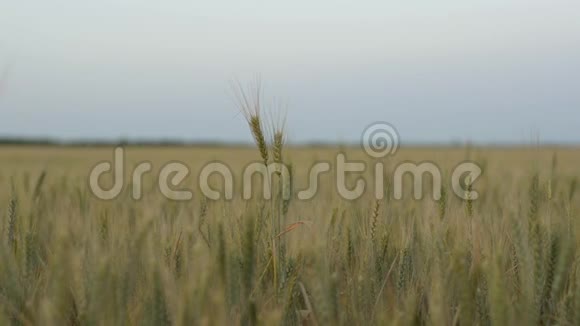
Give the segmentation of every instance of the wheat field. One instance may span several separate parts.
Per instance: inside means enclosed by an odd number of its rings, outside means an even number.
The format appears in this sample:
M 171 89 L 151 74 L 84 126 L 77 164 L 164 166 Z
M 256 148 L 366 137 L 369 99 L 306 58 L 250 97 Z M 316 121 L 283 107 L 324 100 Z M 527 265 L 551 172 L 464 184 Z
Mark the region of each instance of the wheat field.
M 536 147 L 522 148 L 403 148 L 394 156 L 383 160 L 387 171 L 400 162 L 429 160 L 438 164 L 445 174 L 458 162 L 468 159 L 479 163 L 485 172 L 473 186 L 481 195 L 476 201 L 463 201 L 444 189 L 442 198 L 415 200 L 409 193 L 401 200 L 393 200 L 386 181 L 387 197 L 378 201 L 369 194 L 353 201 L 339 198 L 331 175 L 322 177 L 318 194 L 310 200 L 255 197 L 251 200 L 206 200 L 195 183 L 202 165 L 211 161 L 226 162 L 236 174 L 237 184 L 244 164 L 263 160 L 265 153 L 292 165 L 293 193 L 307 184 L 307 170 L 315 161 L 330 160 L 341 150 L 351 160 L 371 160 L 357 147 L 287 147 L 275 154 L 267 144 L 267 152 L 250 147 L 126 147 L 126 167 L 148 159 L 156 170 L 169 161 L 182 161 L 191 168 L 191 173 L 179 187 L 193 189 L 192 201 L 167 200 L 156 188 L 155 172 L 144 177 L 143 199 L 136 201 L 130 197 L 130 183 L 116 199 L 105 201 L 94 197 L 88 186 L 88 171 L 98 162 L 112 159 L 113 147 L 4 146 L 0 148 L 0 201 L 2 234 L 0 245 L 0 325 L 456 325 L 580 325 L 580 302 L 579 197 L 576 190 L 580 152 L 575 148 Z M 351 186 L 359 176 L 371 180 L 368 174 L 348 176 Z M 218 177 L 211 183 L 220 189 Z

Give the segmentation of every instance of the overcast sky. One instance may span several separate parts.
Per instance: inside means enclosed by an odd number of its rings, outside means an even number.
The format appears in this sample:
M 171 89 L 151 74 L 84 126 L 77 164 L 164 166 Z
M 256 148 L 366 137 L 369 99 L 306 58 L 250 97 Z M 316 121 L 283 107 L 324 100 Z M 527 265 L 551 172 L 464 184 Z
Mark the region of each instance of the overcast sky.
M 58 0 L 44 1 L 0 0 L 0 136 L 45 136 L 63 139 L 88 138 L 165 138 L 193 140 L 251 141 L 230 91 L 230 80 L 248 81 L 259 73 L 268 97 L 275 97 L 287 105 L 288 132 L 291 141 L 357 141 L 364 128 L 374 121 L 387 121 L 397 127 L 403 142 L 448 142 L 455 141 L 532 143 L 538 138 L 544 142 L 580 142 L 580 1 L 487 0 L 483 1 L 342 1 L 338 0 L 250 1 Z

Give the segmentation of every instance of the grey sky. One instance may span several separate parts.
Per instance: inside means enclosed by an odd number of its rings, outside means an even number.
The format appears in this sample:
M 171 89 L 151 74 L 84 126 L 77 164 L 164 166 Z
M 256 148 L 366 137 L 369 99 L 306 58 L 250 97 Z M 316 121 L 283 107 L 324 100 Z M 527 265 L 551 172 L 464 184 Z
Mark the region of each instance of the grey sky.
M 268 94 L 288 104 L 288 128 L 291 141 L 356 141 L 365 126 L 374 121 L 388 121 L 397 127 L 403 142 L 440 142 L 459 141 L 531 143 L 537 137 L 546 142 L 580 142 L 580 2 L 574 1 L 384 1 L 209 1 L 102 0 L 98 1 L 56 0 L 41 2 L 0 0 L 0 70 L 5 69 L 0 96 L 0 135 L 70 138 L 179 138 L 191 140 L 249 141 L 249 136 L 233 102 L 228 83 L 234 78 L 245 81 L 260 73 Z

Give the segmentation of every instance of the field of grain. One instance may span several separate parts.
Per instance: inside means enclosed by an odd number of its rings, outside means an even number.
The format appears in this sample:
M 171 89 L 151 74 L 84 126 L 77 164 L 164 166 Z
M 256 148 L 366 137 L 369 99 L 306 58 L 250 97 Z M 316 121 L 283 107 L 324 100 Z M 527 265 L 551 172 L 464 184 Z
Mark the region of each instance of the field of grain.
M 580 157 L 578 148 L 535 147 L 525 148 L 401 148 L 395 155 L 384 159 L 386 198 L 377 201 L 370 192 L 352 202 L 337 195 L 333 174 L 323 175 L 315 198 L 305 201 L 274 196 L 270 201 L 258 196 L 244 201 L 239 194 L 242 170 L 249 163 L 269 159 L 282 160 L 292 166 L 292 194 L 308 185 L 308 170 L 316 161 L 333 161 L 340 150 L 351 160 L 373 162 L 359 147 L 279 147 L 266 145 L 266 152 L 250 147 L 126 147 L 126 186 L 119 197 L 108 201 L 95 198 L 87 184 L 91 168 L 101 161 L 112 160 L 114 147 L 0 146 L 0 325 L 411 325 L 580 325 L 580 197 L 577 193 Z M 434 161 L 446 176 L 455 165 L 465 160 L 477 161 L 484 173 L 472 186 L 481 196 L 476 200 L 462 200 L 453 194 L 444 178 L 442 199 L 413 199 L 410 188 L 401 201 L 392 198 L 389 176 L 398 162 Z M 203 164 L 216 161 L 226 163 L 234 173 L 236 194 L 231 201 L 205 199 L 196 181 Z M 157 189 L 156 171 L 172 160 L 185 163 L 192 172 L 178 188 L 190 188 L 195 195 L 188 201 L 167 200 Z M 143 199 L 131 199 L 130 168 L 143 161 L 151 161 L 154 171 L 144 176 Z M 347 180 L 351 186 L 361 176 L 373 187 L 371 173 L 348 175 Z M 220 189 L 221 179 L 213 178 L 211 184 Z

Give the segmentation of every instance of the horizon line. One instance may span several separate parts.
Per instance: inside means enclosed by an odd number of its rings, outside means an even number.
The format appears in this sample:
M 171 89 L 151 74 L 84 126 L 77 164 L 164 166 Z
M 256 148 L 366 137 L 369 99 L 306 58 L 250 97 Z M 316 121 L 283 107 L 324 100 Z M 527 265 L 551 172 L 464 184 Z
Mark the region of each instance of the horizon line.
M 202 147 L 251 147 L 255 145 L 252 141 L 232 141 L 201 139 L 195 140 L 190 139 L 168 138 L 125 138 L 121 137 L 112 139 L 84 138 L 65 139 L 52 137 L 0 136 L 0 146 L 15 146 L 19 145 L 34 146 L 60 146 L 64 147 L 85 146 L 87 147 L 92 146 L 98 147 L 109 146 L 149 146 Z M 495 141 L 491 142 L 479 141 L 411 141 L 400 145 L 404 147 L 466 147 L 470 146 L 481 147 L 497 147 L 501 148 L 520 147 L 526 148 L 541 147 L 580 147 L 580 141 L 554 142 L 549 141 L 532 143 L 531 142 Z M 312 140 L 308 141 L 288 142 L 286 145 L 290 147 L 334 147 L 338 146 L 353 147 L 359 147 L 361 142 Z

